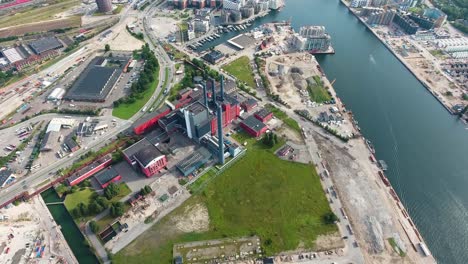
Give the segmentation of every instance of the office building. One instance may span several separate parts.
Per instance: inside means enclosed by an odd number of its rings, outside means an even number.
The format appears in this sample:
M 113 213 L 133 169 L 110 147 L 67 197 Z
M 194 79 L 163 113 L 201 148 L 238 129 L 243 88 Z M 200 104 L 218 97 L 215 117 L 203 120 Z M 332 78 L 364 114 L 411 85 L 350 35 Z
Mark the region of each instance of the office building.
M 96 0 L 97 8 L 98 6 L 98 11 L 101 13 L 107 13 L 112 11 L 112 1 L 110 0 Z

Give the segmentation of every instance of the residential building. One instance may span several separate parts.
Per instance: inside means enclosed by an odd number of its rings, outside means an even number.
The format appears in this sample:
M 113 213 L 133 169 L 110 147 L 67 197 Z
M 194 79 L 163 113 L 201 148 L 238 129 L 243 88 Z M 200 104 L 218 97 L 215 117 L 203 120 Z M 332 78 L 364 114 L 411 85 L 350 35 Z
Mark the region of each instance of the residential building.
M 447 16 L 447 15 L 443 13 L 443 12 L 436 8 L 428 8 L 424 10 L 423 16 L 424 16 L 433 20 L 434 22 L 434 27 L 440 27 L 446 22 Z
M 112 1 L 110 0 L 96 0 L 96 3 L 98 7 L 98 11 L 101 13 L 107 13 L 112 11 Z
M 396 12 L 393 19 L 392 23 L 399 26 L 406 34 L 412 35 L 416 33 L 418 29 L 418 25 L 404 14 L 400 12 Z

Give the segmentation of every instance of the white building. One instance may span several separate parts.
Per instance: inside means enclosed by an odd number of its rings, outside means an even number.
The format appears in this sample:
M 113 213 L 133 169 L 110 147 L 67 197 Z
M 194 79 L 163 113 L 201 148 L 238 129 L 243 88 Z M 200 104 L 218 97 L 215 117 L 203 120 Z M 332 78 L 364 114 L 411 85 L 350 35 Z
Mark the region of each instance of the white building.
M 455 38 L 441 39 L 437 41 L 437 46 L 447 52 L 463 52 L 468 51 L 468 38 L 462 37 L 460 38 Z
M 55 88 L 49 95 L 47 98 L 47 100 L 53 101 L 57 101 L 62 99 L 65 94 L 66 91 L 62 88 Z
M 239 0 L 223 0 L 223 9 L 228 10 L 234 10 L 239 11 L 242 6 L 243 1 Z
M 296 49 L 300 51 L 304 50 L 306 46 L 307 40 L 308 39 L 304 37 L 297 33 L 295 33 L 292 37 L 291 42 L 292 46 Z
M 356 8 L 368 6 L 368 0 L 353 0 L 351 3 L 351 7 Z
M 197 32 L 205 32 L 209 31 L 210 26 L 210 22 L 209 19 L 203 18 L 198 18 L 194 20 L 194 30 Z

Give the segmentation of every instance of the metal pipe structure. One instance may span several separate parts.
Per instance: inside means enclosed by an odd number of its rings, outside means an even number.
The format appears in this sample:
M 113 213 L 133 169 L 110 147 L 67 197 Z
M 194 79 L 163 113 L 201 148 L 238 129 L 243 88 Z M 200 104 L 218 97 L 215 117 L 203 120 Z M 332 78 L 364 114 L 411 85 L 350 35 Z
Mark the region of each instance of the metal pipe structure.
M 220 92 L 221 96 L 220 96 L 222 103 L 224 100 L 224 75 L 221 74 L 220 79 Z
M 215 80 L 212 78 L 210 78 L 211 87 L 212 91 L 212 99 L 213 105 L 216 105 L 216 100 L 215 85 Z
M 223 137 L 222 118 L 222 108 L 220 104 L 216 103 L 217 111 L 218 135 L 218 141 L 219 151 L 218 156 L 220 164 L 223 165 L 225 161 L 224 158 L 224 141 Z
M 203 88 L 203 95 L 205 108 L 206 106 L 207 108 L 209 107 L 208 104 L 208 100 L 207 93 L 206 84 L 207 83 L 203 82 L 201 84 Z

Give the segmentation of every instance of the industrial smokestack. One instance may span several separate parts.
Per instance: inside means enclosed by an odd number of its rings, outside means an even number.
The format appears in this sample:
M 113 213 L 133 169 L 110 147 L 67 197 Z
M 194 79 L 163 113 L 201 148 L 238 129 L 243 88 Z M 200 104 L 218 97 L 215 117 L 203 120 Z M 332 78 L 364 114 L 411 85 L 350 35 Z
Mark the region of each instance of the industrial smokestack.
M 225 161 L 224 160 L 224 142 L 223 138 L 222 119 L 222 109 L 220 104 L 216 103 L 217 111 L 218 132 L 218 137 L 219 151 L 218 156 L 219 154 L 219 161 L 221 165 L 223 165 Z
M 215 85 L 215 80 L 212 78 L 210 78 L 211 87 L 212 91 L 212 100 L 214 106 L 216 103 Z
M 223 103 L 224 99 L 224 75 L 221 74 L 220 79 L 220 86 L 221 100 Z
M 207 93 L 206 84 L 207 83 L 203 82 L 201 84 L 203 88 L 203 94 L 205 108 L 206 106 L 208 109 L 208 100 Z

